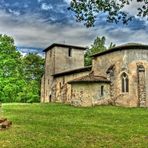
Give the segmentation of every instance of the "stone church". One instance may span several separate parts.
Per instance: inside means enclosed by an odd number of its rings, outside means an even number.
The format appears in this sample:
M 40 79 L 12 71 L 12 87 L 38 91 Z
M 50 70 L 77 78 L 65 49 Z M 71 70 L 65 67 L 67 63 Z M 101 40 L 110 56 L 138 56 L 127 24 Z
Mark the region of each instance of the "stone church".
M 115 47 L 107 50 L 103 52 L 92 55 L 93 60 L 92 62 L 92 66 L 84 67 L 84 52 L 87 48 L 83 47 L 54 43 L 50 46 L 44 50 L 45 54 L 45 72 L 42 78 L 41 87 L 41 102 L 58 102 L 71 104 L 77 106 L 85 106 L 106 105 L 110 104 L 114 105 L 130 107 L 148 107 L 148 45 L 136 44 L 128 44 L 120 46 Z

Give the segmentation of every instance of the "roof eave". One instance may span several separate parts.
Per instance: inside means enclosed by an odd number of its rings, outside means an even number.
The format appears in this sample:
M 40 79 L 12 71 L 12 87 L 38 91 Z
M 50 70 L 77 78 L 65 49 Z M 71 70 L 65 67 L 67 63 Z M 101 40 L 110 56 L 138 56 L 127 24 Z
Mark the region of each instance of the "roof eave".
M 69 74 L 82 72 L 91 71 L 92 66 L 88 66 L 86 67 L 80 68 L 67 71 L 66 71 L 59 73 L 54 74 L 51 76 L 57 77 L 65 75 L 69 75 Z
M 77 46 L 65 44 L 58 43 L 54 43 L 52 44 L 48 47 L 43 50 L 43 52 L 46 52 L 56 46 L 62 47 L 73 48 L 81 50 L 86 50 L 87 48 L 88 47 Z
M 85 81 L 71 81 L 67 82 L 70 84 L 79 83 L 110 83 L 110 81 L 102 81 L 104 80 L 100 81 L 102 80 L 98 81 L 91 81 L 87 80 Z
M 138 44 L 136 45 L 137 44 L 133 45 L 128 44 L 130 45 L 125 45 L 114 47 L 102 52 L 94 54 L 95 55 L 91 55 L 91 57 L 95 57 L 99 56 L 113 52 L 122 50 L 131 49 L 148 49 L 148 45 L 143 45 Z

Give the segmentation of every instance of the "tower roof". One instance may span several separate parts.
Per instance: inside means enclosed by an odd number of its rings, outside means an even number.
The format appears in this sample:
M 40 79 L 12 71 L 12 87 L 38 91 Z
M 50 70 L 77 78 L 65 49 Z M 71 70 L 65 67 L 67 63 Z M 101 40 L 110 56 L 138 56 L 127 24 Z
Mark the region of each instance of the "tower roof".
M 53 47 L 58 46 L 56 47 L 61 47 L 72 48 L 82 50 L 86 50 L 88 48 L 86 47 L 79 46 L 71 45 L 64 44 L 58 43 L 54 43 L 50 45 L 50 46 L 43 50 L 43 52 L 47 52 L 47 51 L 52 49 Z

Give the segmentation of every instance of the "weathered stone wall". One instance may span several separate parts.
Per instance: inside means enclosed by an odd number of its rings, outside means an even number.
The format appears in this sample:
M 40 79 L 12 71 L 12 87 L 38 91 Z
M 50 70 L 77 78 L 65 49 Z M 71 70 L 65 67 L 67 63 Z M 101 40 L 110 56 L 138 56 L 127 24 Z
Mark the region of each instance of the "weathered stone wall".
M 54 101 L 59 102 L 70 103 L 71 101 L 71 85 L 67 83 L 67 82 L 72 80 L 86 75 L 89 74 L 89 71 L 85 71 L 87 72 L 81 72 L 67 75 L 58 77 L 55 77 L 55 84 L 56 88 L 55 93 L 56 91 L 56 98 L 55 96 L 56 100 Z
M 128 49 L 130 50 L 125 50 L 117 51 L 107 54 L 96 57 L 93 60 L 93 65 L 92 70 L 93 70 L 95 75 L 100 75 L 107 76 L 107 73 L 106 73 L 108 69 L 111 65 L 115 65 L 114 76 L 115 77 L 112 88 L 113 90 L 113 94 L 112 98 L 115 102 L 116 105 L 120 105 L 125 106 L 135 107 L 139 105 L 138 83 L 137 64 L 140 63 L 145 67 L 145 85 L 148 85 L 148 74 L 147 76 L 148 70 L 148 50 L 144 50 L 138 49 L 140 50 Z M 128 76 L 129 82 L 129 92 L 126 93 L 122 93 L 122 92 L 121 76 L 124 71 Z M 146 102 L 145 106 L 148 106 L 148 86 L 146 86 Z
M 51 98 L 50 98 L 52 91 L 51 93 L 51 89 L 53 81 L 53 77 L 50 75 L 52 75 L 54 70 L 54 66 L 55 62 L 54 61 L 54 56 L 55 52 L 54 50 L 50 50 L 46 52 L 45 55 L 45 72 L 43 77 L 42 77 L 41 92 L 41 101 L 44 102 L 49 102 Z
M 72 104 L 76 106 L 89 106 L 100 105 L 104 104 L 108 105 L 108 101 L 110 98 L 110 88 L 109 84 L 103 83 L 73 83 L 71 87 L 72 87 L 72 97 L 71 104 Z M 101 95 L 101 86 L 105 87 L 104 88 L 103 95 Z
M 55 52 L 55 68 L 54 73 L 58 73 L 69 70 L 80 68 L 84 67 L 84 50 L 82 50 L 71 48 L 71 56 L 68 55 L 68 52 L 69 48 L 60 47 L 56 47 L 54 48 Z

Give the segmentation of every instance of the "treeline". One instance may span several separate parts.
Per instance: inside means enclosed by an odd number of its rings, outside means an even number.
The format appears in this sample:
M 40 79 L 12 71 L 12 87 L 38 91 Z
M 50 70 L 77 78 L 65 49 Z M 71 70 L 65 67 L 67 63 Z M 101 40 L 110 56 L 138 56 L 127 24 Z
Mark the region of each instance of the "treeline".
M 39 102 L 40 100 L 40 85 L 41 77 L 43 73 L 44 69 L 44 59 L 35 53 L 30 53 L 23 57 L 19 51 L 17 51 L 16 47 L 15 47 L 13 38 L 10 37 L 6 35 L 0 35 L 0 101 L 3 102 Z

